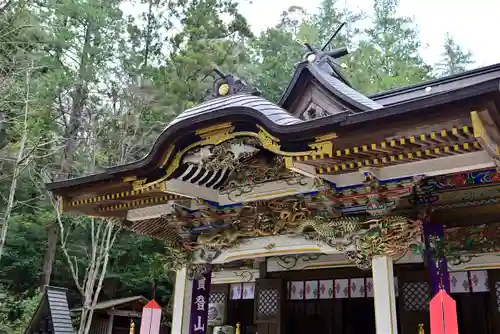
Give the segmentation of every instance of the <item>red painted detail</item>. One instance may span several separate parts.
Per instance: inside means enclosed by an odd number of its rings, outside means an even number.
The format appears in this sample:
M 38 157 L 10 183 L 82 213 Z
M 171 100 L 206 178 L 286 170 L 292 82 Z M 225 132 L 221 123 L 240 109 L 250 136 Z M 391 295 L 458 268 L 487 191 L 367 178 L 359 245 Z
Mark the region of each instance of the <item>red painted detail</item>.
M 457 316 L 456 303 L 442 288 L 431 300 L 429 304 L 430 312 L 430 334 L 458 334 L 458 323 Z
M 144 307 L 144 308 L 161 309 L 161 308 L 157 302 L 153 299 L 147 303 Z

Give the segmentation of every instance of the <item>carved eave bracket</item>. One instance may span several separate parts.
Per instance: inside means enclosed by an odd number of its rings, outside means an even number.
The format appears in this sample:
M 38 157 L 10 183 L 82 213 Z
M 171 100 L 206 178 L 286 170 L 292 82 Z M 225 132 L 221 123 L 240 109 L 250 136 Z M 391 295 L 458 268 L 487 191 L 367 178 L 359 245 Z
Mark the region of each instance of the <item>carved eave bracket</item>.
M 214 179 L 210 179 L 210 173 L 220 175 L 241 165 L 247 159 L 255 155 L 262 150 L 268 151 L 274 154 L 283 161 L 283 165 L 292 173 L 297 173 L 293 168 L 293 162 L 319 159 L 325 157 L 331 157 L 333 152 L 333 144 L 332 140 L 337 135 L 329 134 L 318 137 L 308 143 L 302 144 L 309 146 L 310 150 L 292 151 L 286 149 L 287 144 L 281 142 L 279 138 L 272 135 L 263 127 L 255 124 L 255 131 L 236 131 L 234 125 L 228 122 L 197 130 L 194 134 L 200 139 L 181 149 L 176 149 L 175 143 L 167 150 L 162 167 L 165 171 L 164 175 L 147 183 L 145 179 L 131 180 L 133 187 L 138 190 L 145 189 L 161 184 L 165 185 L 164 191 L 182 194 L 177 184 L 169 185 L 169 181 L 189 178 L 199 185 L 209 184 L 213 188 L 219 184 L 214 174 Z M 190 165 L 189 170 L 177 172 L 185 164 Z M 211 194 L 211 198 L 201 197 L 205 200 L 217 201 Z M 197 168 L 200 170 L 192 174 L 192 168 Z M 205 177 L 198 173 L 206 173 Z M 198 190 L 193 193 L 200 193 Z M 193 195 L 185 194 L 189 197 Z
M 494 159 L 497 170 L 500 170 L 500 132 L 488 110 L 478 111 L 480 112 L 475 111 L 471 112 L 471 118 L 475 137 L 478 141 L 482 148 L 488 153 L 490 157 Z

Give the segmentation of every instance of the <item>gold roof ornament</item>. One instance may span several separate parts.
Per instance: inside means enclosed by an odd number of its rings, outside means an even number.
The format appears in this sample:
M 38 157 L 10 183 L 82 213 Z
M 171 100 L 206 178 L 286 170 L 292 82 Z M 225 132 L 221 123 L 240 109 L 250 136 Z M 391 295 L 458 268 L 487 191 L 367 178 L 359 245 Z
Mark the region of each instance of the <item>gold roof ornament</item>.
M 233 95 L 240 93 L 245 93 L 249 95 L 259 96 L 262 95 L 260 91 L 250 86 L 242 80 L 236 76 L 232 74 L 222 72 L 215 64 L 213 67 L 213 72 L 215 72 L 215 76 L 211 96 L 208 98 L 215 98 L 228 96 Z
M 230 87 L 229 86 L 227 83 L 224 83 L 219 86 L 218 91 L 219 96 L 226 96 L 229 92 Z

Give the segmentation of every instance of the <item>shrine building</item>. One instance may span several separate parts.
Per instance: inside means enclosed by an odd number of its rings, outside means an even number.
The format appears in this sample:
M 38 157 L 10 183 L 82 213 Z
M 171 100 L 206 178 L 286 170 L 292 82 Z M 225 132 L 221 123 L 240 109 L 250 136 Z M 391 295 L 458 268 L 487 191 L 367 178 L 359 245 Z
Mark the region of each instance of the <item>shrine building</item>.
M 138 161 L 105 169 L 102 173 L 51 183 L 46 186 L 59 198 L 64 212 L 110 219 L 123 228 L 164 241 L 176 268 L 172 334 L 238 333 L 243 334 L 397 334 L 429 333 L 435 294 L 452 296 L 441 305 L 461 333 L 500 334 L 500 175 L 497 170 L 500 157 L 500 64 L 369 96 L 356 92 L 342 73 L 338 58 L 346 54 L 345 48 L 326 52 L 310 49 L 295 71 L 278 104 L 265 100 L 258 90 L 232 75 L 219 73 L 213 85 L 212 95 L 195 107 L 184 111 L 165 127 L 146 157 Z

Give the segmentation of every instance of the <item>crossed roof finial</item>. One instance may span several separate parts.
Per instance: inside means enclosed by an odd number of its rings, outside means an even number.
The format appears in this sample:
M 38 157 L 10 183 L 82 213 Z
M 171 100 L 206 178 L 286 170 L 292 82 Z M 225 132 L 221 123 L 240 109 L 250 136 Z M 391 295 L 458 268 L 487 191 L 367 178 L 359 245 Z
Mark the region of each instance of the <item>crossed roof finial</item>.
M 343 21 L 340 25 L 330 37 L 326 43 L 319 49 L 312 46 L 308 42 L 303 43 L 303 44 L 307 50 L 305 54 L 306 60 L 310 62 L 322 60 L 325 57 L 330 58 L 335 61 L 339 58 L 348 54 L 347 47 L 336 48 L 330 51 L 324 51 L 332 41 L 338 34 L 341 30 L 345 24 Z

